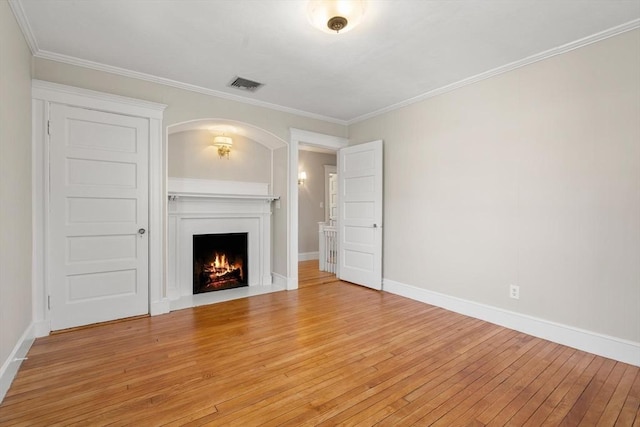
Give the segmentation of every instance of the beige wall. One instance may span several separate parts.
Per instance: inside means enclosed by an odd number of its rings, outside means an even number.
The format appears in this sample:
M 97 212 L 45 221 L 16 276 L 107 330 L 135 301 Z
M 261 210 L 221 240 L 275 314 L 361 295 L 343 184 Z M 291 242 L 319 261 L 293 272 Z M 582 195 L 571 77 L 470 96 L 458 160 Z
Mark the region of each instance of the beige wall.
M 34 78 L 134 98 L 167 104 L 168 106 L 164 113 L 164 127 L 196 119 L 213 118 L 235 120 L 253 125 L 270 132 L 285 141 L 289 142 L 289 128 L 293 127 L 326 134 L 345 137 L 347 132 L 346 126 L 234 101 L 155 83 L 39 58 L 34 58 Z
M 385 140 L 384 278 L 469 300 L 640 343 L 640 31 L 634 30 L 351 126 L 348 131 L 354 144 L 380 138 Z M 509 283 L 520 285 L 520 301 L 508 298 Z
M 0 3 L 0 367 L 4 364 L 9 355 L 29 326 L 32 318 L 31 261 L 31 106 L 31 54 L 7 2 L 3 0 Z
M 289 146 L 284 146 L 273 151 L 273 194 L 277 195 L 281 198 L 272 204 L 272 232 L 274 236 L 279 236 L 288 235 L 289 227 L 288 219 L 286 214 L 288 211 L 288 161 L 289 157 L 288 152 Z M 273 271 L 283 277 L 287 277 L 289 257 L 287 245 L 287 240 L 278 238 L 272 239 L 272 257 Z
M 174 133 L 168 136 L 168 176 L 173 177 L 269 183 L 271 182 L 271 150 L 263 145 L 248 138 L 238 135 L 233 135 L 233 147 L 229 158 L 219 158 L 216 147 L 212 145 L 212 133 L 206 130 L 192 130 Z
M 347 132 L 347 127 L 342 125 L 224 99 L 150 82 L 43 59 L 34 58 L 34 78 L 47 81 L 167 104 L 163 122 L 165 127 L 197 119 L 222 119 L 233 120 L 253 125 L 273 134 L 288 143 L 290 127 L 344 137 Z M 288 157 L 286 149 L 274 150 L 274 194 L 281 197 L 280 208 L 273 211 L 273 245 L 276 250 L 273 255 L 274 272 L 287 277 L 287 238 L 289 230 L 287 224 L 287 167 Z
M 319 243 L 318 240 L 318 222 L 325 221 L 325 208 L 320 204 L 325 202 L 325 188 L 324 165 L 336 165 L 336 155 L 301 150 L 299 153 L 299 171 L 305 171 L 307 175 L 307 179 L 304 185 L 298 187 L 299 202 L 298 207 L 299 216 L 298 231 L 298 249 L 299 253 L 317 252 Z

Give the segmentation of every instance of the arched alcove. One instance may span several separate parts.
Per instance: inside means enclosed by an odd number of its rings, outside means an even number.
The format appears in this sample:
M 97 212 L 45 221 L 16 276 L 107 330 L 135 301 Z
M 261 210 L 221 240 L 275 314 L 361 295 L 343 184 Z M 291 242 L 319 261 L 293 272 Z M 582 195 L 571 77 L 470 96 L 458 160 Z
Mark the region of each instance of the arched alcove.
M 279 195 L 286 192 L 286 178 L 280 176 L 275 168 L 286 167 L 286 161 L 276 154 L 279 150 L 286 154 L 288 145 L 284 140 L 264 129 L 246 122 L 219 118 L 200 118 L 167 126 L 167 177 L 172 178 L 197 179 L 243 182 L 264 183 L 269 185 L 269 193 Z M 213 138 L 220 135 L 229 136 L 234 140 L 229 158 L 220 158 L 216 148 L 213 144 Z M 279 160 L 285 163 L 279 165 Z
M 246 122 L 217 118 L 201 118 L 175 124 L 167 127 L 167 176 L 173 178 L 200 179 L 227 181 L 265 183 L 269 185 L 269 192 L 274 195 L 277 190 L 284 193 L 287 185 L 286 178 L 281 177 L 276 168 L 286 166 L 286 162 L 279 166 L 278 151 L 286 152 L 288 145 L 284 140 L 266 130 Z M 229 136 L 234 140 L 229 158 L 220 158 L 216 148 L 213 144 L 213 138 L 220 135 Z
M 168 192 L 170 196 L 168 219 L 169 246 L 168 251 L 168 296 L 172 303 L 184 297 L 181 287 L 184 281 L 170 266 L 185 264 L 176 260 L 184 250 L 184 243 L 172 244 L 172 237 L 184 230 L 176 228 L 192 220 L 185 217 L 193 214 L 183 211 L 176 213 L 174 205 L 182 199 L 199 203 L 188 195 L 201 192 L 192 188 L 206 188 L 207 198 L 223 200 L 225 214 L 215 213 L 199 214 L 203 220 L 217 221 L 224 216 L 227 223 L 241 225 L 251 217 L 259 216 L 259 230 L 265 230 L 265 219 L 269 224 L 270 233 L 258 239 L 260 252 L 267 251 L 271 253 L 270 269 L 266 271 L 261 267 L 259 284 L 271 283 L 281 289 L 287 287 L 289 249 L 287 245 L 288 237 L 287 184 L 288 144 L 279 137 L 264 129 L 246 122 L 217 118 L 202 118 L 174 124 L 166 128 L 166 140 Z M 233 144 L 229 158 L 220 158 L 212 140 L 215 135 L 231 136 Z M 257 214 L 234 210 L 237 205 L 250 203 L 249 199 L 257 201 L 257 205 L 268 203 L 267 210 Z M 178 187 L 193 189 L 181 193 Z M 253 248 L 252 238 L 250 233 L 249 248 Z M 211 228 L 217 227 L 217 223 L 211 222 Z M 268 186 L 268 193 L 261 191 Z M 231 217 L 245 219 L 230 220 Z

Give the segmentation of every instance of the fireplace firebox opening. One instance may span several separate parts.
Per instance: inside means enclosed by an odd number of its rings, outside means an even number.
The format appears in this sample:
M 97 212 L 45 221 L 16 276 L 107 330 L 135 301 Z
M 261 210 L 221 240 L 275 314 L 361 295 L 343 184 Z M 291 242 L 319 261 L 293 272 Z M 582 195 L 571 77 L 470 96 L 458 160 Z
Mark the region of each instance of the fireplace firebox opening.
M 227 233 L 223 234 L 193 235 L 193 294 L 248 286 L 248 233 Z

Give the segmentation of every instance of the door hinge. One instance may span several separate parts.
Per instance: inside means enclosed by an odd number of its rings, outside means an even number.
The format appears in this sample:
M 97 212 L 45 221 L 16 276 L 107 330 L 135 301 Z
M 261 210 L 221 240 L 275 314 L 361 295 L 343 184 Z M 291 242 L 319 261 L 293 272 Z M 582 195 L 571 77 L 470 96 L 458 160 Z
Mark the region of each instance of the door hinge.
M 49 135 L 51 134 L 50 129 L 50 120 L 48 120 L 47 123 L 47 134 Z
M 48 295 L 47 306 L 48 304 L 48 309 L 51 310 L 51 297 L 52 296 Z

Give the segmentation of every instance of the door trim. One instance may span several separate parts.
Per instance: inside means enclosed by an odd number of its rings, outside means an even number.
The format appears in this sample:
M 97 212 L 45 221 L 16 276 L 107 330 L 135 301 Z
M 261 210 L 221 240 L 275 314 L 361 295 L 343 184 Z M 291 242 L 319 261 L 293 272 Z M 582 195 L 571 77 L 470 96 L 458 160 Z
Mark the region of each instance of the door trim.
M 49 200 L 49 165 L 48 138 L 47 127 L 50 103 L 60 103 L 90 109 L 145 118 L 149 120 L 149 302 L 149 314 L 154 315 L 169 312 L 169 303 L 164 293 L 165 268 L 163 243 L 166 232 L 166 205 L 164 197 L 164 151 L 162 141 L 162 125 L 163 113 L 166 105 L 38 80 L 32 80 L 32 278 L 34 335 L 38 337 L 48 335 L 50 331 L 50 315 L 47 302 L 49 293 L 47 248 Z
M 324 165 L 324 181 L 325 193 L 324 197 L 325 209 L 325 222 L 329 223 L 330 219 L 330 174 L 337 174 L 337 165 Z M 336 156 L 337 158 L 337 151 Z
M 343 148 L 348 146 L 348 139 L 340 137 L 308 131 L 294 128 L 290 128 L 289 159 L 288 182 L 288 247 L 287 290 L 298 289 L 298 185 L 297 181 L 298 171 L 298 152 L 300 144 L 308 145 L 336 150 Z

